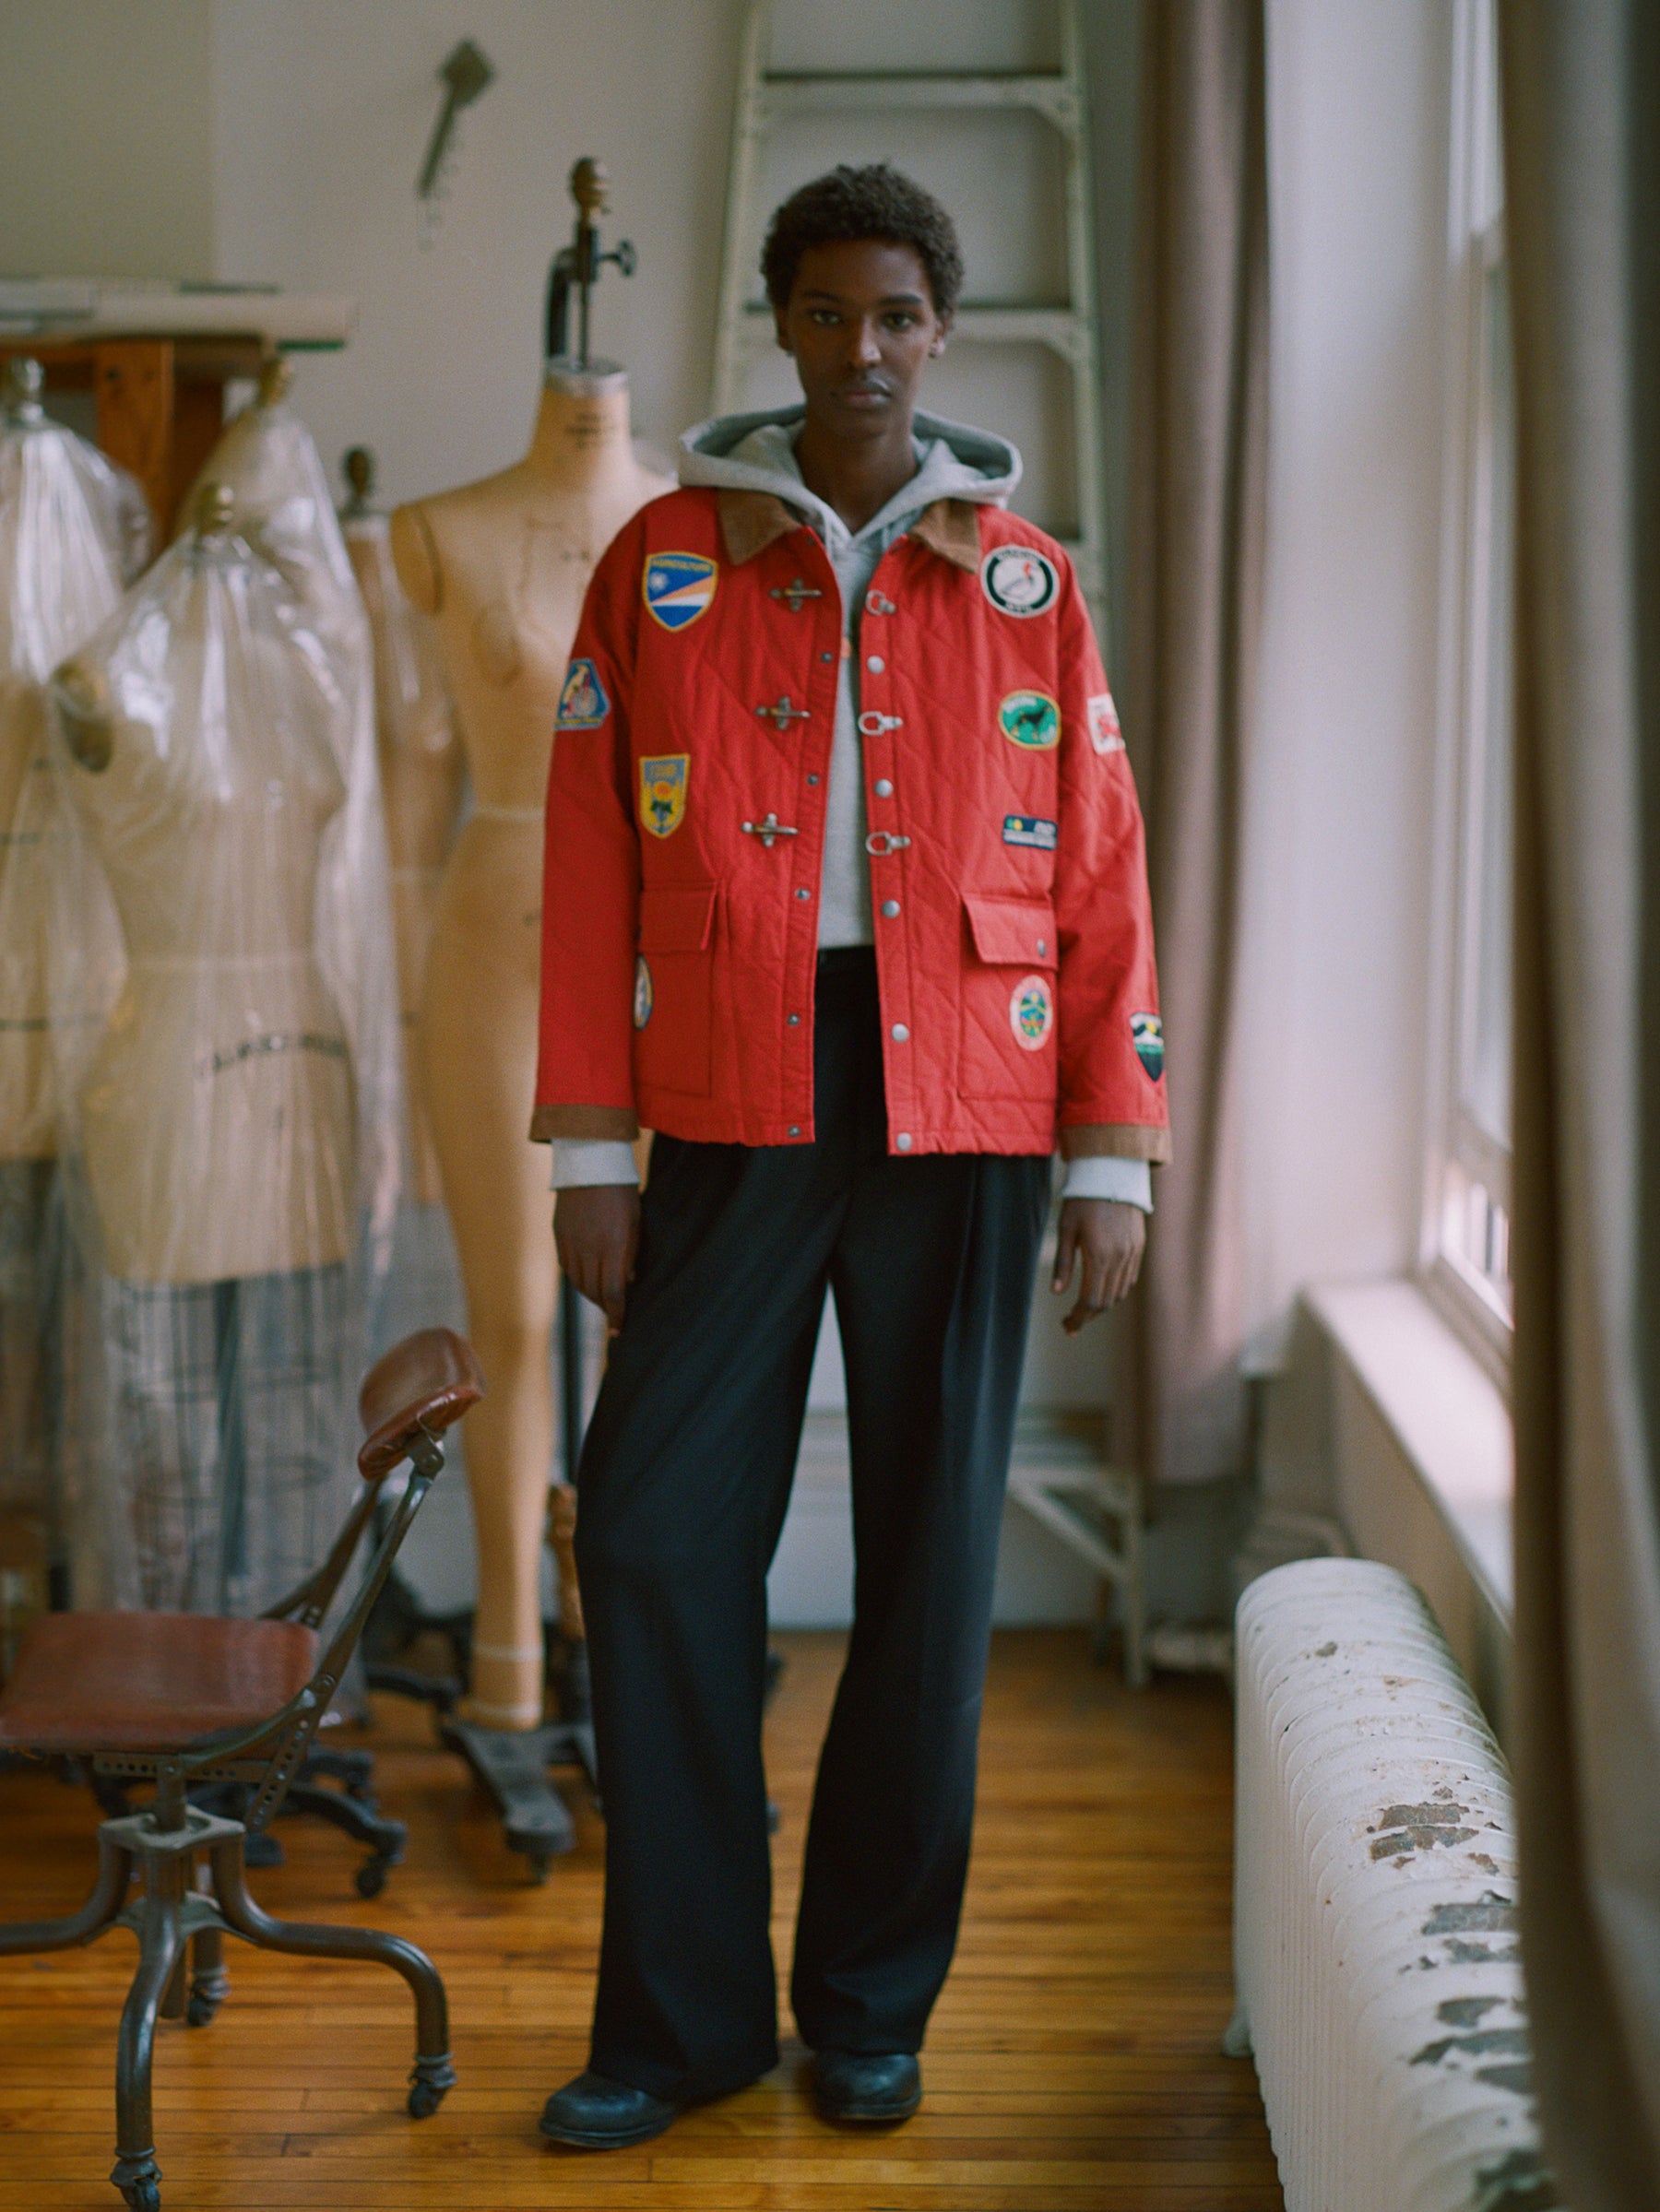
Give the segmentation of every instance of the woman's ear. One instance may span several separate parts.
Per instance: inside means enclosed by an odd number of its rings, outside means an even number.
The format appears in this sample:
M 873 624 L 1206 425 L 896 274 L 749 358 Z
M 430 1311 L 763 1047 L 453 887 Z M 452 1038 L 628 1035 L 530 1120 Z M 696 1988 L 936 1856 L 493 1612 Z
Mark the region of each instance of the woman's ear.
M 775 306 L 773 310 L 777 340 L 779 349 L 789 355 L 793 355 L 793 348 L 788 336 L 784 311 Z

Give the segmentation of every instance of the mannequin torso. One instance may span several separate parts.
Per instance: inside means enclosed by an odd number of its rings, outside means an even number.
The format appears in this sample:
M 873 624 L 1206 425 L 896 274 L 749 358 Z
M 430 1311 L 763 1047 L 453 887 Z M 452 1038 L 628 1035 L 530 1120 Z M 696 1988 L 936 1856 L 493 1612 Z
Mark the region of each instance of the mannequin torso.
M 550 372 L 530 450 L 524 461 L 492 478 L 397 510 L 390 537 L 398 577 L 413 603 L 434 618 L 477 802 L 446 867 L 434 920 L 421 1024 L 425 1091 L 468 1295 L 469 1330 L 491 1387 L 468 1422 L 468 1456 L 480 1561 L 472 1717 L 492 1726 L 531 1728 L 542 1713 L 540 1570 L 554 1427 L 549 1357 L 555 1290 L 544 1154 L 525 1140 L 535 1071 L 544 803 L 557 703 L 586 584 L 611 536 L 642 504 L 673 486 L 639 465 L 631 447 L 625 376 Z

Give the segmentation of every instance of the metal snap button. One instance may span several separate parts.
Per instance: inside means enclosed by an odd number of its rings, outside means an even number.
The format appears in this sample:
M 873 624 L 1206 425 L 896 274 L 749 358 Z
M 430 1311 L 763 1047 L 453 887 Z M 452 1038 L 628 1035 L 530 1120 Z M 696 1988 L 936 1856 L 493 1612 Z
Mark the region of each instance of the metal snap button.
M 900 903 L 890 898 L 883 903 L 880 911 L 884 918 L 895 918 L 901 911 Z
M 902 1132 L 895 1138 L 895 1143 L 898 1150 L 905 1151 L 911 1149 L 913 1141 L 909 1132 Z
M 875 797 L 885 798 L 893 796 L 894 785 L 890 779 L 883 777 L 879 779 L 872 785 Z
M 908 1040 L 909 1033 L 907 1026 L 902 1023 L 893 1024 L 890 1034 L 894 1041 L 902 1043 Z
M 879 675 L 885 671 L 885 661 L 881 656 L 873 655 L 868 657 L 866 663 L 867 670 L 871 673 Z

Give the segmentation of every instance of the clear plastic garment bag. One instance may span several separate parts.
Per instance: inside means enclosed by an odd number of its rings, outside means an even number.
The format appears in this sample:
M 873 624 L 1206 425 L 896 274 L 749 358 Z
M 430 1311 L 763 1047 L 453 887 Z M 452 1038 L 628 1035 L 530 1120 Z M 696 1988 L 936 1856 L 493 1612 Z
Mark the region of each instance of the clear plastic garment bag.
M 352 793 L 353 667 L 310 605 L 241 533 L 231 494 L 217 485 L 198 493 L 190 526 L 89 642 L 56 669 L 54 768 L 119 917 L 125 976 L 110 1020 L 85 1031 L 63 1069 L 64 1127 L 77 1240 L 89 1272 L 87 1425 L 104 1508 L 103 1597 L 166 1609 L 249 1612 L 271 1602 L 318 1563 L 350 1485 L 347 1412 L 362 1345 L 366 1226 L 380 1198 L 381 1162 L 363 1158 L 363 1089 L 385 1083 L 361 989 L 392 962 L 385 901 L 350 903 L 362 940 L 340 961 L 341 883 Z
M 18 358 L 10 362 L 0 408 L 0 1674 L 26 1615 L 44 1605 L 50 1570 L 64 1566 L 71 1540 L 74 1481 L 65 1403 L 76 1280 L 65 1239 L 56 1153 L 60 1120 L 54 1021 L 80 1030 L 103 1019 L 118 983 L 121 952 L 113 912 L 96 870 L 77 868 L 81 849 L 66 830 L 51 769 L 47 682 L 54 665 L 99 628 L 148 554 L 149 514 L 139 487 L 83 440 L 44 414 L 40 364 Z M 53 983 L 54 910 L 72 932 L 71 976 Z

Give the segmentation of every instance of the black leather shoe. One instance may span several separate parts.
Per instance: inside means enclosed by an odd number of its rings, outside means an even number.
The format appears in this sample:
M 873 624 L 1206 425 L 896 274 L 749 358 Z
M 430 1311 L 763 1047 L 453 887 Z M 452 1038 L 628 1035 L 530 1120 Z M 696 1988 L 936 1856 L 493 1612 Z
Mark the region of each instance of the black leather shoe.
M 815 2102 L 821 2116 L 835 2123 L 863 2125 L 895 2124 L 908 2118 L 918 2110 L 922 2093 L 918 2058 L 908 2053 L 871 2055 L 824 2049 L 814 2054 L 812 2081 Z
M 681 2107 L 587 2070 L 548 2099 L 540 2124 L 540 2133 L 550 2140 L 578 2148 L 599 2150 L 634 2146 L 663 2133 L 678 2116 Z

